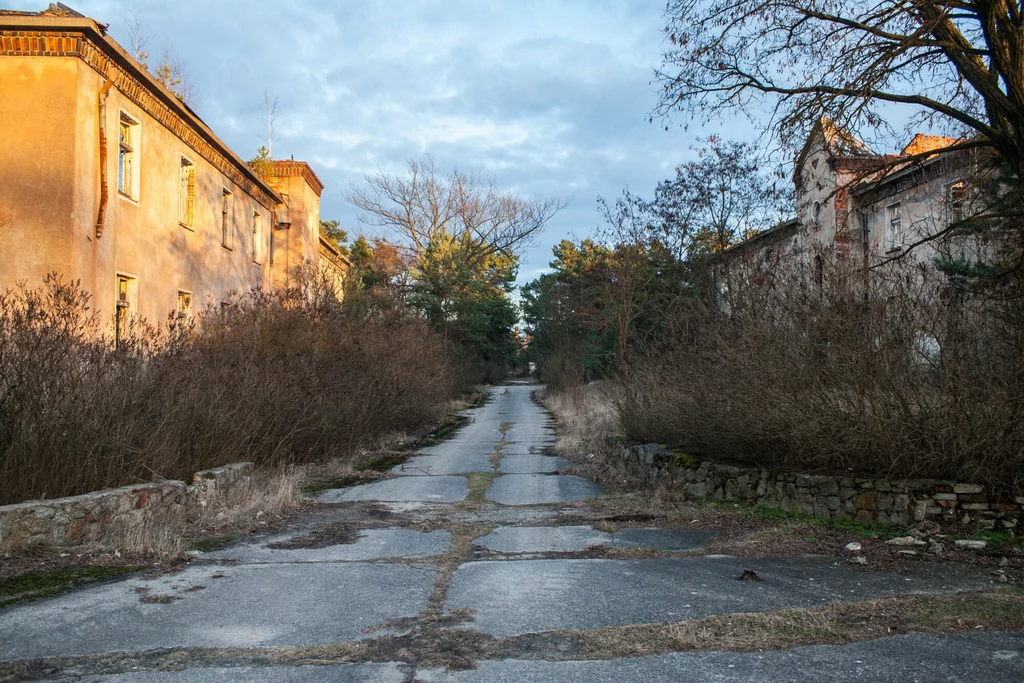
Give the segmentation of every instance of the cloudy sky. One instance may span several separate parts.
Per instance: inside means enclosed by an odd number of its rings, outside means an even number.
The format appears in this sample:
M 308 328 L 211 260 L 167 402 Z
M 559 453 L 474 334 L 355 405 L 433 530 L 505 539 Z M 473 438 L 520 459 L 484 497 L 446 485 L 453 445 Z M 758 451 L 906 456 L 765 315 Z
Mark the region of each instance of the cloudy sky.
M 346 189 L 377 169 L 400 171 L 408 159 L 432 153 L 442 168 L 476 169 L 494 177 L 499 186 L 527 196 L 572 197 L 572 203 L 552 220 L 538 244 L 525 253 L 519 280 L 527 282 L 548 266 L 552 244 L 569 235 L 587 235 L 598 223 L 596 197 L 614 198 L 625 186 L 645 196 L 680 163 L 692 157 L 696 139 L 716 130 L 649 124 L 646 119 L 657 98 L 651 72 L 660 62 L 663 3 L 657 0 L 293 0 L 191 0 L 135 2 L 112 0 L 65 0 L 75 10 L 110 25 L 110 35 L 129 46 L 126 18 L 130 9 L 145 23 L 153 56 L 168 47 L 185 66 L 198 90 L 198 113 L 243 159 L 252 157 L 265 135 L 258 118 L 265 90 L 280 97 L 273 156 L 307 160 L 325 183 L 321 217 L 339 219 L 351 235 L 359 232 L 358 211 L 343 199 Z M 6 0 L 11 9 L 40 10 L 45 0 Z M 745 123 L 729 122 L 731 137 L 748 137 Z

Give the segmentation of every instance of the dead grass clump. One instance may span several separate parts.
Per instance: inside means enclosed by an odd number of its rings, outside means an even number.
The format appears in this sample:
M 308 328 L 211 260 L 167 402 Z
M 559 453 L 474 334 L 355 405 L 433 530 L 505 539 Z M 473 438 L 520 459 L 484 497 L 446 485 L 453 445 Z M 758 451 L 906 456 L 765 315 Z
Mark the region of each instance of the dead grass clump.
M 558 427 L 558 439 L 555 450 L 562 456 L 577 457 L 603 452 L 607 435 L 618 430 L 618 417 L 613 386 L 607 382 L 593 382 L 589 384 L 557 390 L 550 388 L 538 392 L 538 401 L 553 414 Z
M 157 329 L 140 323 L 123 332 L 115 349 L 105 320 L 78 286 L 50 276 L 41 289 L 21 289 L 0 295 L 0 481 L 0 504 L 42 497 L 59 497 L 160 478 L 188 480 L 195 471 L 239 461 L 251 461 L 262 467 L 349 458 L 387 433 L 415 431 L 440 420 L 454 392 L 457 370 L 444 340 L 398 305 L 354 291 L 342 302 L 309 275 L 294 289 L 272 295 L 258 290 L 239 297 L 230 309 L 208 309 L 189 325 L 175 318 L 169 327 Z

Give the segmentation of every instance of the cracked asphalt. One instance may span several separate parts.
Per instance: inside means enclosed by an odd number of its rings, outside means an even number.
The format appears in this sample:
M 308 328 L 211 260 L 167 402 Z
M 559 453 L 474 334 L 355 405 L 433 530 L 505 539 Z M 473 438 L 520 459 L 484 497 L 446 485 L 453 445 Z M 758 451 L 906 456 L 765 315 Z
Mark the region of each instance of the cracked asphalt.
M 608 531 L 580 524 L 578 502 L 602 495 L 601 487 L 588 479 L 560 473 L 569 463 L 545 454 L 556 438 L 550 416 L 530 399 L 535 386 L 515 384 L 492 389 L 486 404 L 466 412 L 469 421 L 446 442 L 428 448 L 392 470 L 390 479 L 316 494 L 322 505 L 286 530 L 247 538 L 222 550 L 200 554 L 182 570 L 156 577 L 131 577 L 0 612 L 0 679 L 126 682 L 231 681 L 744 681 L 1024 681 L 1024 633 L 905 634 L 847 645 L 818 645 L 760 652 L 687 651 L 636 657 L 605 658 L 582 651 L 567 634 L 638 624 L 667 624 L 710 616 L 792 609 L 907 595 L 931 595 L 991 587 L 986 571 L 950 564 L 920 564 L 911 572 L 866 571 L 829 556 L 739 558 L 701 553 L 709 533 L 647 528 Z M 761 581 L 736 581 L 745 569 L 755 570 Z

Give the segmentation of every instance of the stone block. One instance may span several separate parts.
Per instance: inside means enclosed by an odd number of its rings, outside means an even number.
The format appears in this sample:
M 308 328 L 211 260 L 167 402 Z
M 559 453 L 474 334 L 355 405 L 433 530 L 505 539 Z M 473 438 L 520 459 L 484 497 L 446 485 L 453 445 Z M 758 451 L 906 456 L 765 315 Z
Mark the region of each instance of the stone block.
M 988 503 L 988 498 L 984 494 L 978 493 L 967 493 L 963 494 L 958 494 L 958 499 L 963 503 Z
M 974 511 L 989 511 L 989 505 L 987 502 L 983 503 L 975 503 L 961 503 L 960 507 L 965 510 Z
M 813 511 L 812 513 L 814 517 L 827 519 L 831 516 L 829 508 L 822 502 L 815 502 L 812 507 Z
M 937 501 L 958 501 L 958 496 L 954 493 L 934 493 L 931 497 Z
M 876 508 L 880 511 L 892 511 L 894 499 L 891 493 L 878 493 L 876 496 Z
M 841 499 L 837 496 L 829 496 L 825 498 L 825 503 L 829 510 L 834 511 L 840 508 L 841 504 Z
M 981 485 L 971 484 L 957 484 L 952 487 L 953 493 L 962 494 L 979 494 L 983 492 L 985 488 Z
M 874 491 L 865 491 L 857 496 L 855 503 L 856 509 L 873 511 L 876 507 L 876 495 Z
M 874 487 L 876 491 L 881 492 L 890 492 L 892 489 L 891 483 L 886 480 L 879 480 L 875 482 Z
M 909 515 L 905 512 L 894 511 L 889 514 L 889 521 L 896 524 L 903 525 L 908 525 L 910 522 Z
M 817 490 L 819 495 L 828 496 L 838 496 L 840 489 L 838 482 L 831 478 L 823 479 L 823 480 L 818 483 Z
M 864 509 L 858 509 L 856 516 L 857 521 L 873 521 L 873 515 L 872 511 Z

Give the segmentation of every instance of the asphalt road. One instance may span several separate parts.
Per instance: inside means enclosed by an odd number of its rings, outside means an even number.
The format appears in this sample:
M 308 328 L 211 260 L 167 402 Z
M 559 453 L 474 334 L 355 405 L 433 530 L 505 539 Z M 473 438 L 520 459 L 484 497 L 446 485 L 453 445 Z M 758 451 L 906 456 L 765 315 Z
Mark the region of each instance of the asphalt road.
M 486 404 L 468 412 L 469 422 L 450 439 L 395 467 L 390 478 L 365 485 L 320 492 L 318 509 L 283 532 L 249 538 L 227 549 L 199 555 L 180 572 L 151 578 L 133 577 L 0 612 L 0 658 L 38 680 L 153 682 L 204 681 L 897 681 L 1024 681 L 1024 635 L 996 633 L 941 635 L 908 634 L 844 646 L 824 645 L 759 652 L 681 652 L 607 660 L 574 650 L 571 632 L 846 602 L 901 595 L 990 587 L 985 572 L 948 565 L 922 565 L 911 575 L 863 570 L 830 557 L 741 558 L 700 553 L 708 533 L 636 528 L 611 532 L 580 524 L 574 503 L 601 495 L 600 487 L 587 479 L 559 473 L 568 463 L 544 453 L 556 436 L 549 416 L 530 399 L 531 385 L 494 388 Z M 736 581 L 743 569 L 755 569 L 762 581 Z M 603 548 L 636 551 L 622 559 L 597 551 Z

